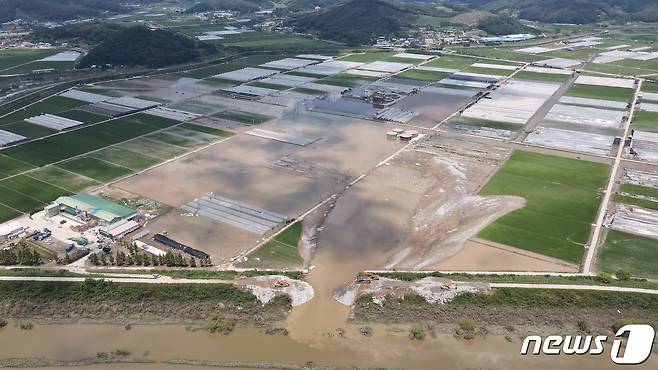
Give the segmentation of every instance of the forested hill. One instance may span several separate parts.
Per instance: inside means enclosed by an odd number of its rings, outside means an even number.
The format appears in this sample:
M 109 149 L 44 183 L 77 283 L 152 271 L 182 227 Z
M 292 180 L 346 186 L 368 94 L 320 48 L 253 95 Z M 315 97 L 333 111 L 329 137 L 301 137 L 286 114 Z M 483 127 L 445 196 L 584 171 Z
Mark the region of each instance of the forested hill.
M 196 42 L 193 38 L 165 30 L 151 30 L 142 26 L 134 26 L 121 29 L 111 35 L 97 46 L 90 50 L 88 54 L 81 59 L 80 66 L 85 67 L 96 65 L 111 64 L 116 66 L 121 65 L 133 66 L 137 65 L 156 68 L 193 61 L 200 57 L 203 47 L 208 52 L 214 52 L 214 46 Z
M 298 31 L 308 33 L 316 33 L 320 38 L 338 41 L 351 45 L 358 45 L 367 43 L 378 36 L 394 34 L 411 25 L 415 16 L 393 4 L 379 0 L 354 0 L 322 12 L 310 14 L 294 19 L 291 23 Z
M 108 0 L 0 0 L 0 22 L 7 22 L 15 19 L 49 21 L 61 21 L 79 18 L 96 17 L 110 13 L 111 14 L 126 11 L 122 1 Z M 157 0 L 131 0 L 130 3 L 145 3 L 154 2 Z
M 518 13 L 518 17 L 522 19 L 551 23 L 567 23 L 582 24 L 609 21 L 644 21 L 653 22 L 658 21 L 658 1 L 654 0 L 450 0 L 459 3 L 463 3 L 472 8 L 494 11 L 510 10 Z

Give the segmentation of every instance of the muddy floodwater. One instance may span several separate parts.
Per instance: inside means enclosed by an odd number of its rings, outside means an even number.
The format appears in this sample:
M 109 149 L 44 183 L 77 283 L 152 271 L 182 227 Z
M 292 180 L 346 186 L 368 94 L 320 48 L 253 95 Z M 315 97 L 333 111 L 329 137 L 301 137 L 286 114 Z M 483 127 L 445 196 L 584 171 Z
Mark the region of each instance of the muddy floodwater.
M 21 330 L 11 322 L 7 327 L 0 329 L 0 358 L 43 358 L 63 360 L 78 360 L 84 358 L 95 358 L 98 352 L 129 351 L 129 358 L 144 358 L 153 362 L 142 364 L 104 364 L 80 366 L 75 368 L 104 369 L 197 369 L 212 366 L 175 365 L 167 362 L 182 360 L 207 361 L 220 368 L 229 364 L 243 369 L 264 367 L 277 368 L 276 364 L 291 366 L 305 365 L 347 367 L 376 367 L 418 369 L 472 369 L 476 368 L 499 369 L 601 369 L 614 368 L 607 355 L 559 357 L 547 356 L 523 357 L 519 355 L 520 339 L 490 336 L 466 342 L 444 334 L 429 336 L 424 341 L 412 341 L 407 336 L 407 327 L 393 325 L 373 327 L 374 335 L 368 338 L 359 334 L 356 326 L 346 324 L 344 336 L 326 334 L 304 342 L 282 335 L 269 335 L 252 328 L 239 328 L 229 335 L 211 334 L 205 331 L 191 331 L 180 325 L 138 325 L 129 330 L 117 325 L 77 324 L 36 325 L 32 330 Z M 654 357 L 638 368 L 655 369 L 658 363 Z

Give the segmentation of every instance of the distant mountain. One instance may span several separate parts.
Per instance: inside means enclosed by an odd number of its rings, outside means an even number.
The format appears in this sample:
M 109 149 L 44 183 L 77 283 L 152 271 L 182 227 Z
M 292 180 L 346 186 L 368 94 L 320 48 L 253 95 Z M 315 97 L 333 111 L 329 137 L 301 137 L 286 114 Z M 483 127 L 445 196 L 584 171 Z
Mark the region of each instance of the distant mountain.
M 525 33 L 537 33 L 537 30 L 522 23 L 517 19 L 504 14 L 486 17 L 479 21 L 478 27 L 489 34 L 494 35 L 503 35 Z
M 297 31 L 317 34 L 320 38 L 342 42 L 351 45 L 359 45 L 367 43 L 376 37 L 396 34 L 412 24 L 415 19 L 416 15 L 388 2 L 380 0 L 354 0 L 320 12 L 308 14 L 292 20 L 291 24 Z
M 585 24 L 606 21 L 645 21 L 649 22 L 658 21 L 658 2 L 654 0 L 450 0 L 459 3 L 465 4 L 471 8 L 497 12 L 506 11 L 518 14 L 518 18 L 548 23 L 564 23 Z
M 123 5 L 123 2 L 112 0 L 0 0 L 0 22 L 7 22 L 15 19 L 49 21 L 61 21 L 81 18 L 96 17 L 110 13 L 111 14 L 121 13 L 127 10 Z M 130 3 L 148 3 L 155 2 L 158 0 L 131 0 Z
M 80 17 L 92 17 L 100 15 L 104 12 L 121 12 L 125 8 L 117 2 L 102 0 L 2 0 L 0 3 L 0 22 L 7 22 L 15 19 L 51 21 L 59 21 L 73 19 Z
M 242 13 L 251 13 L 263 9 L 272 7 L 272 2 L 269 0 L 204 0 L 189 7 L 186 11 L 188 13 L 193 13 L 220 10 L 227 10 L 238 11 Z
M 105 64 L 135 66 L 143 66 L 155 68 L 194 61 L 201 55 L 201 49 L 205 47 L 208 52 L 216 51 L 213 46 L 201 43 L 184 35 L 165 30 L 151 30 L 142 26 L 124 27 L 110 34 L 108 38 L 90 50 L 81 60 L 79 64 L 82 67 L 88 67 L 92 65 L 101 65 Z

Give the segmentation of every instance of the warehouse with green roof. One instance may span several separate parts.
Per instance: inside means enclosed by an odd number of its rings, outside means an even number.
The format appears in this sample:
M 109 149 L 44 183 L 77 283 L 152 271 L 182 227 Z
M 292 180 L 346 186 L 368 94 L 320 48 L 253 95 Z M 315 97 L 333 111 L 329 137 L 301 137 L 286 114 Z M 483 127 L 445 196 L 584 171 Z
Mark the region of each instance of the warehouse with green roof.
M 133 218 L 138 214 L 135 210 L 124 206 L 103 198 L 85 193 L 81 193 L 71 196 L 63 196 L 56 199 L 54 203 L 60 206 L 61 211 L 78 217 L 81 214 L 85 214 L 90 217 L 109 223 L 113 223 L 123 219 L 129 220 Z

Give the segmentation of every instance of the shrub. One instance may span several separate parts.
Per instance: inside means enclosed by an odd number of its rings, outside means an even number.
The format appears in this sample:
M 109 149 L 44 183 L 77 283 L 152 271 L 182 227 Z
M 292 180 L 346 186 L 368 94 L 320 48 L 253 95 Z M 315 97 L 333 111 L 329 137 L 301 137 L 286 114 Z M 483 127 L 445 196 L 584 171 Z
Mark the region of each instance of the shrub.
M 621 269 L 615 273 L 615 277 L 619 280 L 623 281 L 627 281 L 631 279 L 632 278 L 632 274 L 628 271 Z
M 209 332 L 214 333 L 218 332 L 226 335 L 231 333 L 234 329 L 236 324 L 235 320 L 219 315 L 211 318 L 208 323 L 206 328 Z
M 613 280 L 613 278 L 611 274 L 604 272 L 602 272 L 597 275 L 597 280 L 607 284 L 611 283 Z
M 424 340 L 425 336 L 425 333 L 423 328 L 421 324 L 417 324 L 413 326 L 412 326 L 409 331 L 409 338 L 412 340 Z
M 8 325 L 8 322 L 5 320 L 0 318 L 0 328 L 4 327 Z
M 458 322 L 458 328 L 456 334 L 460 337 L 467 340 L 471 340 L 475 338 L 476 332 L 476 324 L 474 320 L 470 318 L 465 318 Z
M 584 333 L 590 333 L 590 329 L 588 323 L 584 320 L 578 320 L 577 323 L 578 330 Z

